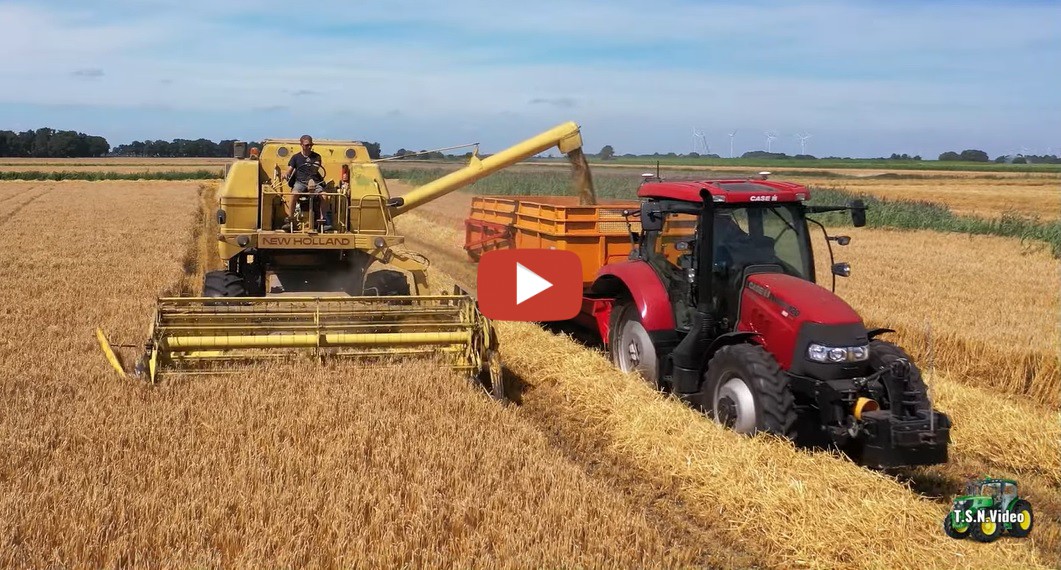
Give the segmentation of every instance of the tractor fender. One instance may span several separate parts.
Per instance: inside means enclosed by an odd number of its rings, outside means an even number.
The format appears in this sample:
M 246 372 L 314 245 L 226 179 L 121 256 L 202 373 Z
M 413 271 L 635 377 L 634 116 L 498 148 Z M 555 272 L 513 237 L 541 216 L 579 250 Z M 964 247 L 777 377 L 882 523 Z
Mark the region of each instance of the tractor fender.
M 717 351 L 726 346 L 749 343 L 747 344 L 753 344 L 752 338 L 760 336 L 760 333 L 747 331 L 737 331 L 722 334 L 715 338 L 706 349 L 701 362 L 701 378 L 706 370 L 708 363 Z
M 878 328 L 867 331 L 867 338 L 872 341 L 876 336 L 887 333 L 892 333 L 896 332 L 892 329 L 886 328 Z
M 655 271 L 644 261 L 632 260 L 607 265 L 600 269 L 588 292 L 594 295 L 617 297 L 627 294 L 637 306 L 642 324 L 647 331 L 673 331 L 675 327 L 674 317 L 668 293 Z

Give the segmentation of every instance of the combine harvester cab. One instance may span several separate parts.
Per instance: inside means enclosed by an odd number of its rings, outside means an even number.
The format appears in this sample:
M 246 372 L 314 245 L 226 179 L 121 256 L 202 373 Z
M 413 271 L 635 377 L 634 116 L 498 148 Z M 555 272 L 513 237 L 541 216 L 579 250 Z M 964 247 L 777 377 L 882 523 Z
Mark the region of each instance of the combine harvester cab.
M 265 140 L 260 152 L 245 156 L 245 145 L 236 144 L 236 160 L 228 167 L 219 194 L 217 250 L 227 269 L 206 273 L 202 297 L 160 298 L 146 347 L 133 372 L 154 381 L 167 373 L 209 374 L 231 372 L 235 364 L 287 358 L 307 351 L 321 358 L 352 357 L 382 361 L 410 355 L 441 355 L 458 371 L 481 382 L 494 396 L 504 397 L 496 337 L 490 321 L 481 315 L 473 298 L 458 288 L 450 294 L 430 294 L 427 258 L 403 248 L 404 238 L 396 233 L 393 218 L 555 146 L 573 160 L 577 182 L 592 200 L 592 186 L 582 152 L 579 125 L 567 122 L 483 159 L 476 150 L 468 165 L 397 198 L 390 195 L 378 163 L 370 159 L 365 144 L 353 141 L 316 141 L 313 148 L 323 159 L 317 170 L 326 182 L 311 195 L 299 194 L 294 218 L 288 221 L 285 204 L 291 194 L 282 177 L 290 158 L 301 150 L 297 140 Z M 110 363 L 123 375 L 125 370 L 102 330 L 96 335 Z
M 859 200 L 847 206 L 808 206 L 809 191 L 801 185 L 768 180 L 765 172 L 757 179 L 721 179 L 667 182 L 648 174 L 638 190 L 639 199 L 586 205 L 564 196 L 475 196 L 466 225 L 466 249 L 472 260 L 495 248 L 554 248 L 577 252 L 583 265 L 583 309 L 570 325 L 599 339 L 618 368 L 639 375 L 741 433 L 774 433 L 807 446 L 840 449 L 858 463 L 873 468 L 904 467 L 947 462 L 950 418 L 934 409 L 918 368 L 901 348 L 879 338 L 889 329 L 867 330 L 859 314 L 830 289 L 817 285 L 808 214 L 850 210 L 855 226 L 865 225 L 865 206 Z M 848 263 L 831 263 L 833 278 L 850 274 Z M 826 235 L 832 262 L 832 243 L 847 245 L 850 237 Z

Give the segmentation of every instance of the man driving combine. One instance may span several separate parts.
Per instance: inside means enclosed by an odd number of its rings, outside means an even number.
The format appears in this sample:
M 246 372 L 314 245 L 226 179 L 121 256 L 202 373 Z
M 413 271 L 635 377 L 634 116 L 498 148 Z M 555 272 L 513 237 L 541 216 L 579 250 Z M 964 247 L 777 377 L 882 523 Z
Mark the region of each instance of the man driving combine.
M 320 171 L 322 160 L 321 155 L 312 150 L 313 140 L 310 135 L 302 135 L 300 139 L 301 152 L 294 154 L 289 161 L 287 170 L 284 176 L 292 190 L 285 203 L 287 219 L 282 229 L 291 231 L 296 201 L 300 193 L 326 192 L 326 183 Z M 323 217 L 330 217 L 330 211 L 325 200 L 321 205 L 322 210 L 319 214 Z

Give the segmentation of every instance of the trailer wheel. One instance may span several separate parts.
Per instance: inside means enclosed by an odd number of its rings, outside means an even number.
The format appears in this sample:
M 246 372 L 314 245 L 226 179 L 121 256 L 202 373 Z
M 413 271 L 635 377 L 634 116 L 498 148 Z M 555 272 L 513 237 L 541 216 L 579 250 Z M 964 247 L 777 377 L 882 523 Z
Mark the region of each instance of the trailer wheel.
M 656 349 L 647 331 L 641 322 L 636 305 L 630 301 L 617 307 L 613 311 L 611 331 L 610 354 L 613 363 L 624 372 L 638 372 L 646 381 L 658 385 L 659 380 L 659 370 Z
M 364 292 L 366 295 L 389 296 L 410 296 L 410 286 L 407 278 L 402 272 L 395 270 L 381 270 L 369 274 L 365 277 Z
M 716 421 L 741 433 L 749 435 L 764 431 L 794 440 L 796 415 L 793 396 L 784 375 L 775 359 L 761 346 L 749 344 L 739 344 L 722 347 L 710 361 L 705 376 L 704 402 L 708 412 Z
M 229 271 L 210 271 L 205 274 L 204 279 L 203 296 L 208 297 L 245 297 L 249 295 L 243 278 L 239 274 Z
M 932 405 L 928 395 L 927 387 L 923 380 L 921 373 L 911 357 L 900 347 L 892 343 L 881 340 L 872 340 L 869 344 L 869 355 L 868 362 L 873 370 L 879 370 L 889 365 L 897 359 L 906 359 L 910 364 L 910 387 L 920 391 L 923 396 L 918 403 L 917 409 L 931 411 Z

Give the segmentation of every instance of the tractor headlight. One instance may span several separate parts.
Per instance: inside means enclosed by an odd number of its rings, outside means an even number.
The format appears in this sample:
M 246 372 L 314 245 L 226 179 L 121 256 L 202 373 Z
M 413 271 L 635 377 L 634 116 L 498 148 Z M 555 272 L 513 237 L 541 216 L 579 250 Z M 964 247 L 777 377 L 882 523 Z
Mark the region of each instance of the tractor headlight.
M 813 343 L 808 346 L 807 356 L 811 361 L 826 363 L 835 363 L 859 361 L 864 361 L 868 359 L 869 353 L 869 349 L 867 345 L 848 347 L 834 347 Z

